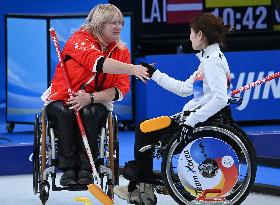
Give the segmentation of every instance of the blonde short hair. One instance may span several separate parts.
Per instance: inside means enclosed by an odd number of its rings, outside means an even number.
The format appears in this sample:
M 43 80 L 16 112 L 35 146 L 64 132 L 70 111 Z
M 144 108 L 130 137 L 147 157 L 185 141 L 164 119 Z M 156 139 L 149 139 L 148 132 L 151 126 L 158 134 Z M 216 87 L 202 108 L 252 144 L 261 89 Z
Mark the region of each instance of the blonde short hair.
M 89 13 L 82 27 L 83 28 L 92 33 L 100 42 L 104 42 L 102 32 L 105 23 L 109 22 L 113 19 L 115 15 L 120 15 L 122 21 L 123 19 L 123 15 L 121 11 L 115 6 L 111 4 L 99 4 L 93 8 Z M 119 38 L 116 42 L 119 48 L 123 48 L 126 46 L 125 45 Z

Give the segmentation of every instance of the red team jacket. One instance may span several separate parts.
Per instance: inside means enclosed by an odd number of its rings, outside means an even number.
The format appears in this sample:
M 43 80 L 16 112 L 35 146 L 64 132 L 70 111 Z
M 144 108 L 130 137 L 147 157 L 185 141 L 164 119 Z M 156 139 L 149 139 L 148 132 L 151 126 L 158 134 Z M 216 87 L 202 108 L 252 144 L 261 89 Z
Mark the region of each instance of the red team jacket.
M 98 83 L 99 90 L 104 90 L 110 88 L 115 87 L 121 92 L 121 96 L 123 96 L 129 91 L 130 87 L 130 83 L 129 76 L 125 74 L 107 74 L 99 73 L 97 77 L 95 70 L 97 62 L 101 57 L 109 57 L 116 60 L 126 63 L 130 63 L 130 54 L 127 48 L 121 49 L 114 42 L 109 45 L 108 53 L 103 51 L 99 41 L 95 38 L 89 33 L 81 29 L 74 33 L 67 42 L 62 52 L 64 56 L 68 55 L 71 58 L 65 62 L 65 66 L 68 73 L 71 85 L 74 92 L 76 92 L 81 89 L 82 86 L 86 84 L 86 92 L 97 92 L 96 83 Z M 56 69 L 50 90 L 50 92 L 46 99 L 47 101 L 66 100 L 70 97 L 66 89 L 68 89 L 60 64 L 58 64 Z M 104 75 L 106 75 L 105 81 L 104 79 Z

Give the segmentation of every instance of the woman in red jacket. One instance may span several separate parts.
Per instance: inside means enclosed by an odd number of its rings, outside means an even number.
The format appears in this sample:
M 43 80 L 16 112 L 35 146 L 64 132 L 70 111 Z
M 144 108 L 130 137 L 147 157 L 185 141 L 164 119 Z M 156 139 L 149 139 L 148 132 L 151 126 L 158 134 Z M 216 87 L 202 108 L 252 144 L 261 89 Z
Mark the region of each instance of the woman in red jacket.
M 60 64 L 58 64 L 53 78 L 51 87 L 45 92 L 44 97 L 47 112 L 49 117 L 53 117 L 57 120 L 59 133 L 59 168 L 64 172 L 59 182 L 63 186 L 70 186 L 76 184 L 88 184 L 92 182 L 91 167 L 87 158 L 81 137 L 77 133 L 79 130 L 76 121 L 75 114 L 75 110 L 80 111 L 81 116 L 85 129 L 94 159 L 96 159 L 98 153 L 97 140 L 100 127 L 106 119 L 108 110 L 112 110 L 113 106 L 112 102 L 122 100 L 125 95 L 130 89 L 130 83 L 128 74 L 136 76 L 144 81 L 148 75 L 145 68 L 140 65 L 134 65 L 130 64 L 130 54 L 124 43 L 120 41 L 120 33 L 124 24 L 123 16 L 120 10 L 112 4 L 101 4 L 93 8 L 86 19 L 85 23 L 78 31 L 73 34 L 67 42 L 62 52 L 65 57 L 64 61 L 69 77 L 71 85 L 76 94 L 69 99 L 68 88 Z

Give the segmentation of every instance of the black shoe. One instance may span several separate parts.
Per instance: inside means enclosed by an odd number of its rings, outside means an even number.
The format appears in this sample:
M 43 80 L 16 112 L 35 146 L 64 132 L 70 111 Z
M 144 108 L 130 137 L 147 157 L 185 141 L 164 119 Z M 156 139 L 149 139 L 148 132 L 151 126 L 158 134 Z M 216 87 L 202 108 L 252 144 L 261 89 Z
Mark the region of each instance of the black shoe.
M 73 169 L 68 169 L 65 171 L 64 172 L 60 179 L 60 184 L 63 186 L 68 186 L 75 185 L 76 183 L 76 171 Z
M 77 180 L 77 184 L 86 185 L 93 183 L 93 179 L 92 174 L 90 170 L 80 170 L 77 177 L 78 178 Z

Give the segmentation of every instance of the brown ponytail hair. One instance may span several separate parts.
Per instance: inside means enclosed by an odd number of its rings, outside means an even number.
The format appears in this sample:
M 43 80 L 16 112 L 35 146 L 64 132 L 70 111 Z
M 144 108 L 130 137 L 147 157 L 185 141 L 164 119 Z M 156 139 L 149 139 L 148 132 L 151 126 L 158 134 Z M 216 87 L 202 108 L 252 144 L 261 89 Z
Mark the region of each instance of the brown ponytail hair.
M 191 27 L 194 31 L 196 33 L 200 31 L 205 35 L 207 42 L 208 46 L 209 45 L 216 43 L 220 44 L 222 47 L 224 44 L 224 39 L 227 33 L 229 33 L 231 25 L 224 25 L 224 23 L 222 19 L 210 13 L 202 13 L 193 19 L 190 25 Z

